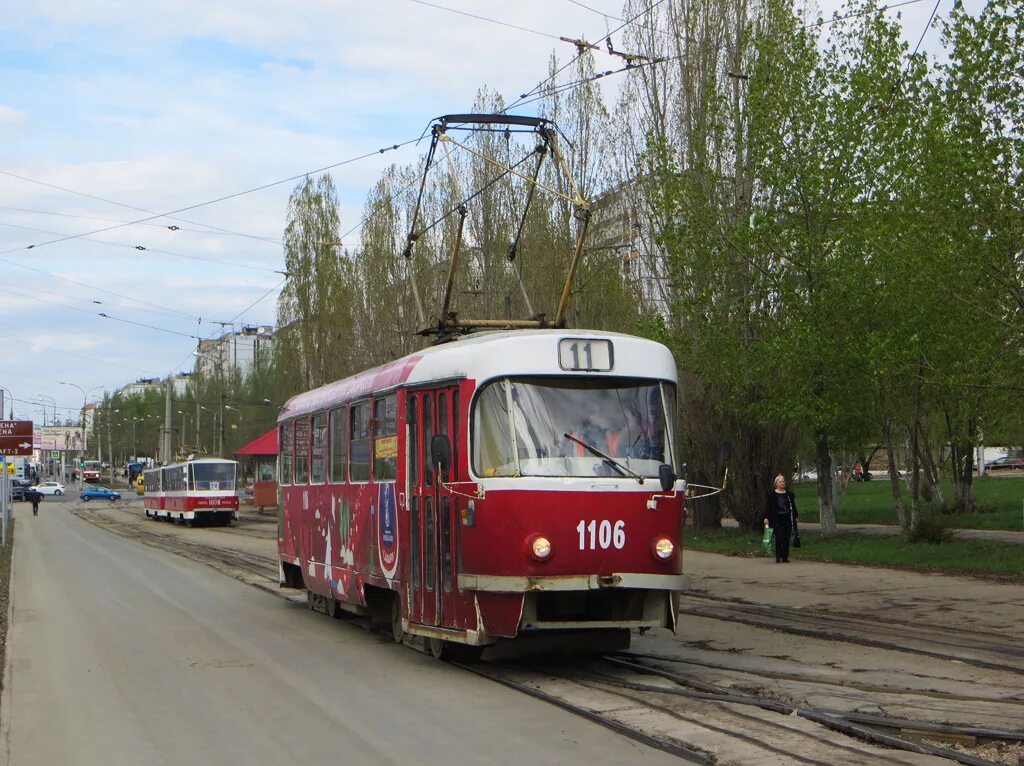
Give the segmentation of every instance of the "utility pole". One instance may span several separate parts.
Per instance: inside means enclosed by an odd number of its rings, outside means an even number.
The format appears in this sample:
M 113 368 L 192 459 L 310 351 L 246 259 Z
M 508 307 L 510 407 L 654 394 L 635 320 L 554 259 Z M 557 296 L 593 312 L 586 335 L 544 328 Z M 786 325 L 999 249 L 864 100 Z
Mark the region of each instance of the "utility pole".
M 224 412 L 226 395 L 222 389 L 220 397 L 219 424 L 219 435 L 218 456 L 223 458 L 224 442 Z
M 165 388 L 165 417 L 163 446 L 162 450 L 163 454 L 163 464 L 168 464 L 173 462 L 173 412 L 172 405 L 173 375 L 169 373 Z

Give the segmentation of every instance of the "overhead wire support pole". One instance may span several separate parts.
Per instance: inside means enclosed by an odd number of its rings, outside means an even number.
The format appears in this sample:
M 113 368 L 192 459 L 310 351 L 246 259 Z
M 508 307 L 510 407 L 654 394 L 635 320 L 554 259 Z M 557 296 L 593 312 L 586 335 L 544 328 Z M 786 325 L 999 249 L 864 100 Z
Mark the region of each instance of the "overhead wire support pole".
M 542 128 L 538 130 L 543 139 L 543 143 L 539 143 L 535 150 L 538 156 L 532 179 L 528 186 L 527 197 L 514 239 L 510 246 L 507 257 L 510 262 L 515 262 L 518 252 L 519 245 L 534 195 L 540 170 L 550 142 L 548 132 Z M 528 315 L 534 317 L 536 313 L 530 300 L 523 281 L 521 262 L 516 264 L 519 289 L 526 305 Z
M 448 323 L 451 296 L 456 272 L 460 255 L 462 241 L 465 221 L 468 214 L 468 210 L 465 205 L 461 205 L 458 210 L 459 216 L 458 230 L 444 294 L 443 298 L 441 314 L 439 318 L 439 324 L 443 326 Z
M 432 126 L 432 136 L 430 146 L 426 158 L 420 186 L 403 255 L 409 269 L 409 277 L 414 299 L 419 324 L 423 325 L 426 321 L 425 313 L 415 277 L 415 272 L 412 261 L 413 249 L 416 242 L 421 234 L 416 231 L 428 174 L 434 157 L 440 134 L 443 129 L 438 123 Z
M 584 243 L 591 218 L 591 212 L 588 208 L 584 207 L 577 213 L 577 217 L 581 219 L 581 227 L 577 239 L 575 251 L 568 270 L 562 294 L 554 320 L 554 324 L 557 328 L 562 326 L 574 278 L 582 255 Z

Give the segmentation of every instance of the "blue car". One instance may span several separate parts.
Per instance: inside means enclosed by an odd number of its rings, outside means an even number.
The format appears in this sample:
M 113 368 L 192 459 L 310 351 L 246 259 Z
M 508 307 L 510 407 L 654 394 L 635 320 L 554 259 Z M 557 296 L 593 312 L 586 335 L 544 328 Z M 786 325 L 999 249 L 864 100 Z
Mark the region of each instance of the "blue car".
M 82 501 L 89 501 L 93 499 L 106 499 L 110 501 L 120 500 L 121 496 L 118 492 L 114 491 L 107 487 L 96 485 L 92 485 L 84 488 L 80 496 Z

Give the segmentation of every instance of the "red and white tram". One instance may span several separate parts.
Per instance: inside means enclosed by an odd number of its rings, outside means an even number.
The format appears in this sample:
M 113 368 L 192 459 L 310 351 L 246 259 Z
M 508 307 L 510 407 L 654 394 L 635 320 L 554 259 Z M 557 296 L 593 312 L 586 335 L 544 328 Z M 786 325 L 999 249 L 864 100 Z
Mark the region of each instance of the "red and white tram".
M 236 490 L 237 462 L 216 458 L 202 458 L 146 470 L 144 474 L 145 510 L 147 516 L 192 525 L 202 523 L 229 525 L 237 515 L 239 505 Z
M 391 626 L 397 640 L 405 633 L 424 636 L 438 656 L 462 644 L 480 646 L 529 633 L 611 629 L 621 645 L 632 628 L 675 626 L 678 590 L 683 587 L 681 552 L 683 493 L 676 490 L 673 438 L 677 372 L 671 353 L 659 343 L 630 336 L 588 331 L 533 330 L 474 335 L 416 353 L 389 364 L 291 398 L 279 416 L 281 509 L 278 540 L 281 585 L 307 589 L 311 607 L 360 612 Z

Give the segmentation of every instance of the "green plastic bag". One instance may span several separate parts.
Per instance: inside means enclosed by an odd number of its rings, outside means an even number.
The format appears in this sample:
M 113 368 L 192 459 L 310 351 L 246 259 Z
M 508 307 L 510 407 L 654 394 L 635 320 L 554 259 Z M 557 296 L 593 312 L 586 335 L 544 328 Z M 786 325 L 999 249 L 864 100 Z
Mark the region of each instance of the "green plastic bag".
M 763 548 L 764 555 L 773 555 L 774 551 L 774 529 L 770 526 L 766 525 L 764 529 L 764 534 L 762 542 Z

